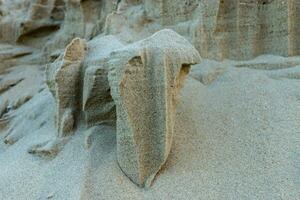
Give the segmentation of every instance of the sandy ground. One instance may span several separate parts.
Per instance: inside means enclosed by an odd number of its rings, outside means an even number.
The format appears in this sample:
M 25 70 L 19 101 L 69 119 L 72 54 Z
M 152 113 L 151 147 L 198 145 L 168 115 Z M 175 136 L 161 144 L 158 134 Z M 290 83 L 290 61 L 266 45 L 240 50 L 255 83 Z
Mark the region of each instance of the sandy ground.
M 41 157 L 27 153 L 28 148 L 32 145 L 48 140 L 55 136 L 53 117 L 54 101 L 47 89 L 41 91 L 17 110 L 22 113 L 37 109 L 41 114 L 33 119 L 29 117 L 25 122 L 24 127 L 31 127 L 12 145 L 3 144 L 5 133 L 1 134 L 0 149 L 0 199 L 7 200 L 13 199 L 18 200 L 48 199 L 69 200 L 80 199 L 85 200 L 120 199 L 124 200 L 155 199 L 169 200 L 196 199 L 233 199 L 296 200 L 300 199 L 300 82 L 300 66 L 279 64 L 276 68 L 256 67 L 249 65 L 235 67 L 231 64 L 220 64 L 208 61 L 198 67 L 204 70 L 194 74 L 194 78 L 201 75 L 200 81 L 190 77 L 186 82 L 177 114 L 174 142 L 171 154 L 166 164 L 155 180 L 153 186 L 147 189 L 140 189 L 126 178 L 117 165 L 116 152 L 115 130 L 111 127 L 99 127 L 86 131 L 80 128 L 63 149 L 56 157 L 48 158 Z M 86 148 L 86 133 L 90 134 L 91 148 Z M 43 118 L 41 126 L 34 125 L 39 118 Z M 265 60 L 273 61 L 273 57 L 265 57 Z

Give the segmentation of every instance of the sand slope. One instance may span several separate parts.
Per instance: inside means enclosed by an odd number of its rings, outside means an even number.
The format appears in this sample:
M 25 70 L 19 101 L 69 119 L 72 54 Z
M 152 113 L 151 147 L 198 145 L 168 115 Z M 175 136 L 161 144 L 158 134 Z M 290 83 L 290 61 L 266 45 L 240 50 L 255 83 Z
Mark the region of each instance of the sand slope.
M 11 146 L 5 145 L 1 138 L 0 149 L 0 199 L 94 199 L 246 199 L 282 199 L 295 200 L 300 199 L 300 100 L 300 82 L 298 78 L 300 74 L 300 67 L 295 64 L 281 64 L 275 69 L 268 70 L 262 67 L 251 67 L 252 65 L 226 61 L 222 64 L 207 60 L 192 72 L 192 76 L 213 76 L 212 81 L 203 83 L 191 77 L 187 81 L 182 93 L 182 98 L 178 109 L 173 149 L 166 165 L 149 189 L 140 189 L 126 178 L 119 168 L 116 161 L 116 151 L 115 130 L 111 127 L 98 127 L 85 131 L 80 128 L 59 154 L 55 157 L 40 157 L 26 153 L 31 145 L 45 141 L 54 137 L 53 106 L 53 100 L 46 88 L 18 109 L 29 112 L 30 108 L 35 108 L 43 104 L 44 111 L 37 118 L 44 118 L 46 123 L 37 130 L 33 124 L 36 120 L 26 120 L 27 126 L 33 126 L 32 130 L 28 129 L 25 135 Z M 282 57 L 265 56 L 263 60 L 273 60 Z M 218 69 L 218 74 L 213 70 Z

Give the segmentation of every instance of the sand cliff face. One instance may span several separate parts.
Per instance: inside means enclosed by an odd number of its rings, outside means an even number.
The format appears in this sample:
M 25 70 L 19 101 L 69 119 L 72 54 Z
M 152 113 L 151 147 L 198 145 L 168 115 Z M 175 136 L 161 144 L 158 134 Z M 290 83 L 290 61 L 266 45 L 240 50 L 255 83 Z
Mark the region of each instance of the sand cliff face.
M 298 0 L 0 0 L 0 199 L 184 199 L 300 199 L 300 176 L 299 93 L 300 83 L 300 4 Z M 148 191 L 135 186 L 151 186 Z
M 284 56 L 299 55 L 299 21 L 300 6 L 298 1 L 294 0 L 285 1 L 279 0 L 230 0 L 226 1 L 214 0 L 186 0 L 182 1 L 160 0 L 153 0 L 101 1 L 88 0 L 82 1 L 54 0 L 38 1 L 18 0 L 12 1 L 4 0 L 1 4 L 0 37 L 1 41 L 13 43 L 26 44 L 52 50 L 65 47 L 75 36 L 89 39 L 101 33 L 110 34 L 125 31 L 129 34 L 137 33 L 141 37 L 126 38 L 129 42 L 145 36 L 145 32 L 154 32 L 165 27 L 172 28 L 189 39 L 199 51 L 202 57 L 214 59 L 249 59 L 265 53 L 278 54 Z

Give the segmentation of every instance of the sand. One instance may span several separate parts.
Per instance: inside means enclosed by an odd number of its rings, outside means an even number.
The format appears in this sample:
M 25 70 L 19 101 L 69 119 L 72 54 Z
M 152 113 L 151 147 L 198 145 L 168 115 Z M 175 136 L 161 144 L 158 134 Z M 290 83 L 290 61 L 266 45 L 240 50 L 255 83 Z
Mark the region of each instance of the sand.
M 225 61 L 221 64 L 214 61 L 207 60 L 201 65 L 195 66 L 182 91 L 182 95 L 177 114 L 174 141 L 171 153 L 166 164 L 153 183 L 152 187 L 145 189 L 139 188 L 124 176 L 117 163 L 116 152 L 115 129 L 107 126 L 101 126 L 87 130 L 81 126 L 56 157 L 44 157 L 28 154 L 28 150 L 32 145 L 43 142 L 55 137 L 55 131 L 53 117 L 54 100 L 47 89 L 41 91 L 16 111 L 22 113 L 40 113 L 35 119 L 23 117 L 24 122 L 22 127 L 28 127 L 13 145 L 7 145 L 3 143 L 5 131 L 1 134 L 0 149 L 0 199 L 30 199 L 88 200 L 109 199 L 161 199 L 165 200 L 172 199 L 268 199 L 278 199 L 295 200 L 300 199 L 300 100 L 300 79 L 300 65 L 290 65 L 282 64 L 274 69 L 266 69 L 262 67 L 242 67 L 234 61 Z M 282 59 L 282 57 L 264 56 L 264 61 L 271 63 L 275 58 Z M 212 76 L 208 81 L 199 81 L 208 76 Z M 36 125 L 37 121 L 43 122 L 42 126 Z M 33 112 L 34 108 L 41 112 Z M 203 78 L 196 80 L 199 75 Z M 21 94 L 22 90 L 15 90 Z M 219 70 L 216 74 L 214 69 Z
M 159 200 L 221 200 L 225 199 L 260 200 L 300 200 L 300 57 L 281 57 L 300 55 L 299 16 L 300 7 L 296 1 L 280 0 L 271 1 L 177 0 L 52 0 L 35 1 L 29 0 L 0 0 L 0 200 L 43 200 L 47 199 L 60 200 Z M 181 92 L 181 97 L 176 113 L 175 133 L 171 152 L 165 164 L 150 188 L 139 188 L 124 175 L 117 163 L 116 131 L 114 127 L 101 125 L 96 127 L 87 128 L 80 122 L 73 136 L 58 139 L 55 124 L 55 100 L 47 87 L 45 75 L 46 65 L 57 59 L 71 41 L 76 37 L 85 39 L 89 45 L 88 66 L 97 67 L 103 63 L 95 65 L 100 58 L 108 56 L 116 46 L 128 45 L 141 40 L 164 28 L 172 29 L 187 39 L 198 51 L 203 60 L 202 64 L 194 66 Z

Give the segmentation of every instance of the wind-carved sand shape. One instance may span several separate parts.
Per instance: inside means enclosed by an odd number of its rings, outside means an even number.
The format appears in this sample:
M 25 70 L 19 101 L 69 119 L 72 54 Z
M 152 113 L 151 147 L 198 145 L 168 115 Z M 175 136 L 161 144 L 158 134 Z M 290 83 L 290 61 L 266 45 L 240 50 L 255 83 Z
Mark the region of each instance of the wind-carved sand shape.
M 95 37 L 92 41 L 88 43 L 88 51 L 87 56 L 85 60 L 84 67 L 83 89 L 82 100 L 82 109 L 84 114 L 86 126 L 88 127 L 95 126 L 101 124 L 115 125 L 116 119 L 116 113 L 115 104 L 111 96 L 110 92 L 110 88 L 108 80 L 108 66 L 107 62 L 109 59 L 110 53 L 115 50 L 125 46 L 115 37 L 111 35 L 102 37 L 96 38 Z
M 71 134 L 77 121 L 76 117 L 84 113 L 86 118 L 86 124 L 92 126 L 111 121 L 115 121 L 115 103 L 117 116 L 117 150 L 118 162 L 122 170 L 133 182 L 142 187 L 149 186 L 157 173 L 165 162 L 170 151 L 173 137 L 174 121 L 177 100 L 185 78 L 189 72 L 190 66 L 201 61 L 198 51 L 185 39 L 173 31 L 169 30 L 163 30 L 144 40 L 124 47 L 112 37 L 103 38 L 96 41 L 96 47 L 89 43 L 89 53 L 85 61 L 86 45 L 85 41 L 78 38 L 74 39 L 67 47 L 64 54 L 55 61 L 52 65 L 47 68 L 47 75 L 48 85 L 56 101 L 56 124 L 58 132 L 58 139 L 45 145 L 34 148 L 32 152 L 56 152 L 64 142 L 59 139 Z M 101 49 L 105 49 L 112 54 L 101 53 Z M 114 48 L 104 45 L 113 44 Z
M 81 70 L 83 63 L 86 50 L 86 41 L 75 37 L 67 47 L 63 55 L 52 65 L 47 68 L 47 75 L 48 85 L 56 101 L 56 117 L 55 119 L 58 132 L 58 137 L 64 137 L 69 135 L 73 130 L 76 120 L 80 113 L 81 97 Z
M 109 63 L 110 67 L 109 78 L 112 96 L 116 104 L 117 116 L 117 155 L 119 165 L 123 171 L 133 182 L 142 187 L 150 185 L 155 176 L 167 159 L 171 147 L 173 134 L 176 103 L 185 78 L 189 71 L 191 65 L 198 63 L 201 59 L 197 50 L 185 39 L 173 31 L 169 30 L 163 30 L 146 39 L 128 46 L 112 53 Z

